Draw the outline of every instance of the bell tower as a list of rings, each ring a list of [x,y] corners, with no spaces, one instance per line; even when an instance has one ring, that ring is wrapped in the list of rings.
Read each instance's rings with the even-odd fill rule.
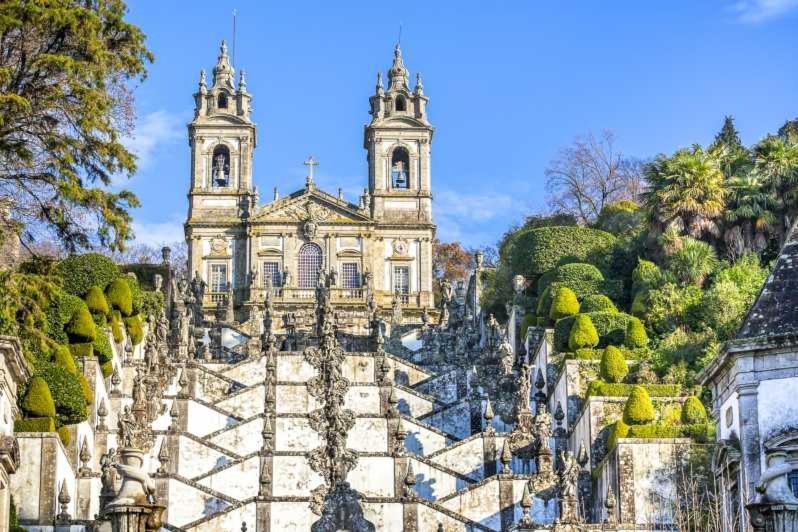
[[[251,96],[247,91],[245,72],[241,69],[236,87],[234,69],[230,62],[226,43],[222,41],[217,62],[213,69],[212,84],[208,86],[204,69],[200,74],[198,91],[194,94],[195,106],[193,119],[188,125],[188,139],[191,152],[189,202],[185,232],[188,245],[190,276],[199,273],[211,286],[214,268],[219,269],[217,286],[211,287],[213,291],[222,291],[231,286],[238,288],[246,269],[246,248],[248,220],[258,202],[257,191],[252,182],[253,151],[256,145],[256,127],[251,118]]]
[[[420,72],[416,76],[415,88],[410,90],[408,81],[409,73],[404,65],[401,49],[398,43],[394,51],[394,61],[388,73],[388,90],[383,87],[382,72],[378,72],[375,93],[370,99],[371,122],[365,127],[364,146],[367,152],[369,170],[368,207],[375,219],[396,222],[432,223],[430,149],[434,129],[428,120],[426,107],[428,99],[424,94]]]

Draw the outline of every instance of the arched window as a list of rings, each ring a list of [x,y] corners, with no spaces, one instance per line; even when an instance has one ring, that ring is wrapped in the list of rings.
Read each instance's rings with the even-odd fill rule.
[[[219,145],[213,150],[212,163],[212,186],[217,187],[227,187],[230,183],[230,153],[228,148],[224,145]]]
[[[319,277],[319,273],[323,265],[323,256],[321,248],[316,243],[306,243],[300,249],[298,257],[298,287],[304,289],[309,289],[316,288]]]
[[[395,103],[395,107],[396,111],[401,111],[403,112],[407,110],[406,106],[406,102],[403,96],[397,96],[396,99]]]
[[[228,99],[226,94],[224,93],[220,93],[218,97],[217,103],[217,107],[220,109],[226,109],[228,106]]]
[[[391,161],[391,170],[392,188],[397,189],[405,189],[409,188],[409,155],[406,149],[402,148],[397,148],[393,153]]]

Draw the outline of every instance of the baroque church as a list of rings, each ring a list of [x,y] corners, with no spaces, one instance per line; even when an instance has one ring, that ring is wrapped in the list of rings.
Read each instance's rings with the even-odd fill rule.
[[[368,163],[368,182],[357,204],[349,203],[340,192],[332,194],[316,187],[313,167],[318,164],[311,156],[305,163],[309,168],[304,188],[279,198],[276,189],[271,203],[260,205],[258,190],[253,184],[254,151],[257,143],[257,128],[251,117],[252,97],[247,90],[245,71],[240,71],[237,87],[225,43],[222,44],[210,87],[203,71],[195,98],[195,117],[188,127],[191,154],[191,172],[188,213],[185,229],[189,252],[189,271],[207,287],[204,303],[209,309],[221,302],[243,310],[264,299],[265,290],[270,290],[278,309],[308,302],[321,279],[330,277],[334,302],[354,306],[365,304],[364,288],[373,293],[376,305],[389,309],[397,298],[408,316],[432,307],[432,241],[436,232],[432,219],[430,153],[434,130],[427,117],[427,101],[419,74],[412,91],[399,44],[395,49],[385,88],[381,72],[370,100],[371,121],[364,127],[364,142]]]

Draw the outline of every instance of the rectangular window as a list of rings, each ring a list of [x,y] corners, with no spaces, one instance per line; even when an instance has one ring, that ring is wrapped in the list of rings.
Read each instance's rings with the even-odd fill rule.
[[[267,280],[270,280],[271,286],[276,287],[281,286],[281,277],[280,266],[279,262],[264,262],[262,270],[263,276],[262,285],[265,287],[267,284]]]
[[[226,291],[228,282],[227,269],[227,265],[222,263],[210,264],[210,290],[217,293]]]
[[[361,278],[358,263],[343,263],[341,266],[342,288],[347,289],[351,289],[360,288],[361,284]]]
[[[790,488],[794,495],[798,498],[798,471],[793,471],[788,474],[788,480]]]
[[[409,294],[410,291],[409,266],[394,266],[393,273],[393,284],[394,292],[398,292],[401,294]]]

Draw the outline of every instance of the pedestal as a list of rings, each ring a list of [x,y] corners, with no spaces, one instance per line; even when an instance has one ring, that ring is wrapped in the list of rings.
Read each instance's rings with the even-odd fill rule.
[[[109,507],[105,513],[105,517],[109,518],[111,522],[113,532],[156,532],[162,527],[162,515],[165,509],[163,505],[148,505],[117,505]]]
[[[758,503],[746,505],[746,508],[749,513],[751,524],[755,532],[790,532],[798,530],[798,504],[778,504]]]

